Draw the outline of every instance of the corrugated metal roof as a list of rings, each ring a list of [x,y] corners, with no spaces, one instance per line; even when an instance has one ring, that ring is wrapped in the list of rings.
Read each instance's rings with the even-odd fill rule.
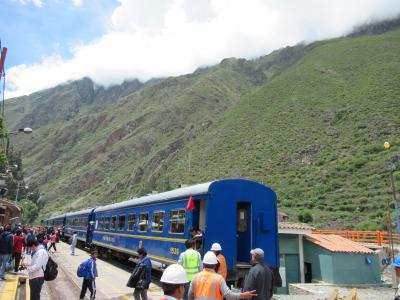
[[[312,234],[307,234],[306,237],[309,241],[322,247],[332,252],[353,253],[374,254],[374,251],[358,243],[337,235]]]
[[[280,229],[286,229],[303,230],[312,230],[314,229],[310,226],[306,224],[302,223],[284,222],[279,222],[278,227]]]

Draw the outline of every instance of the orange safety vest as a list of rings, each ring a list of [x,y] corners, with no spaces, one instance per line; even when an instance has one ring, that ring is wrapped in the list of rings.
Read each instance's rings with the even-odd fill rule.
[[[196,274],[193,279],[191,285],[192,283],[192,288],[194,296],[194,300],[223,300],[223,296],[220,291],[221,285],[221,281],[223,280],[222,276],[210,270],[205,269],[201,272]]]
[[[227,266],[226,261],[223,255],[218,253],[217,258],[219,262],[219,266],[217,272],[219,274],[226,280],[227,276]]]

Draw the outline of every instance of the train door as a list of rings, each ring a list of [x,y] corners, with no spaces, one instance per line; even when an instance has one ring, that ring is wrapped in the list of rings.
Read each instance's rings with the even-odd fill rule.
[[[205,244],[206,232],[207,228],[206,227],[206,200],[195,200],[195,209],[193,210],[192,225],[191,227],[196,228],[198,228],[203,234],[202,246],[201,247],[203,248]]]
[[[251,203],[247,202],[239,202],[237,205],[237,261],[240,262],[246,262],[246,263],[250,261],[250,252],[252,245],[252,235],[251,212]]]

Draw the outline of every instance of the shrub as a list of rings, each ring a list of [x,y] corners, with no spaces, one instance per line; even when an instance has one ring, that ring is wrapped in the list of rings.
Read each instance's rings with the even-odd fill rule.
[[[312,215],[308,212],[307,212],[301,211],[303,212],[300,212],[298,216],[298,220],[303,223],[309,223],[313,221]]]

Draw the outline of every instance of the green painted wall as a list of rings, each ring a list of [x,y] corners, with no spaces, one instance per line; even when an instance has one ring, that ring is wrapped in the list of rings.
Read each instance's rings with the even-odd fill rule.
[[[354,254],[348,253],[339,253],[331,252],[306,240],[304,241],[305,263],[312,263],[312,274],[313,280],[323,281],[328,283],[341,284],[371,284],[380,283],[380,278],[379,259],[377,255]],[[372,260],[372,264],[367,264],[366,259],[368,257]]]
[[[363,284],[380,284],[380,270],[379,259],[378,255],[354,254],[339,253],[335,253],[333,257],[334,267],[334,283]],[[372,263],[368,264],[366,260],[367,257],[371,259]]]
[[[312,276],[313,280],[323,281],[328,282],[333,282],[333,264],[332,259],[331,252],[308,241],[304,238],[304,263],[311,263],[312,271]]]
[[[279,239],[280,255],[281,253],[280,260],[280,267],[285,268],[286,278],[289,282],[288,282],[286,287],[277,288],[277,294],[288,294],[288,285],[292,282],[296,281],[296,283],[300,282],[299,274],[299,270],[298,259],[294,259],[293,254],[298,256],[299,252],[299,235],[293,234],[279,234]]]
[[[299,237],[298,235],[290,234],[279,234],[279,241],[280,253],[283,254],[299,254],[299,243],[298,241]]]

